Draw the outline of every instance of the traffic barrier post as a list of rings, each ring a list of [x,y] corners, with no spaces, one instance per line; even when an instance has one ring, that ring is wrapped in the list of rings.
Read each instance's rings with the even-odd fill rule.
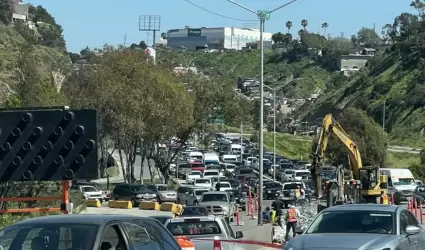
[[[416,219],[418,215],[417,205],[417,201],[415,198],[413,201],[414,207],[414,211]]]
[[[250,216],[252,212],[251,209],[252,200],[251,197],[251,191],[249,186],[248,189],[248,193],[247,208],[248,216]]]
[[[423,216],[422,203],[422,199],[419,203],[420,212],[420,216],[421,224],[423,223]]]
[[[394,204],[395,204],[394,195],[395,194],[391,193],[391,203]]]

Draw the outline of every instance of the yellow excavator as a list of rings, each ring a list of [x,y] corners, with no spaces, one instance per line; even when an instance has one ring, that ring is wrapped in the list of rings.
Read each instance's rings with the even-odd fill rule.
[[[379,167],[375,166],[367,167],[363,167],[361,156],[358,148],[355,142],[350,136],[332,116],[330,113],[324,117],[322,127],[318,139],[317,146],[313,153],[312,174],[313,179],[317,193],[317,197],[322,200],[324,197],[328,204],[321,203],[320,207],[331,206],[346,203],[380,203],[381,190],[388,194],[387,185],[388,176],[380,175]],[[322,190],[322,176],[321,169],[329,140],[331,136],[337,140],[346,150],[348,154],[349,166],[349,178],[344,178],[343,169],[340,167],[337,168],[336,180],[330,180],[325,183],[324,190]],[[324,195],[322,191],[325,191]]]

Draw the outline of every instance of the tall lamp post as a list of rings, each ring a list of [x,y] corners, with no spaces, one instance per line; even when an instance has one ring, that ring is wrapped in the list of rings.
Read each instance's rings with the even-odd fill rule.
[[[264,85],[262,85],[268,89],[273,91],[273,105],[274,109],[273,126],[273,179],[276,180],[276,111],[277,107],[276,98],[276,91],[280,90],[281,89],[288,84],[295,81],[301,80],[304,78],[299,78],[293,79],[291,78],[288,80],[283,84],[275,88],[269,87],[271,86]]]
[[[270,14],[278,10],[287,6],[292,3],[296,2],[298,0],[293,0],[274,9],[270,11],[258,10],[260,11],[255,11],[232,0],[225,0],[254,14],[259,18],[260,22],[260,105],[260,136],[259,140],[260,152],[259,169],[260,181],[259,185],[258,202],[259,203],[257,216],[258,220],[258,226],[263,224],[262,212],[263,194],[263,167],[264,149],[263,140],[264,114],[264,88],[263,90],[264,82],[264,41],[263,37],[265,21],[270,19]]]

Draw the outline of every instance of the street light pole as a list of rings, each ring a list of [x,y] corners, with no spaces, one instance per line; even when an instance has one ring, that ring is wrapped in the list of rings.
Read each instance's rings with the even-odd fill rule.
[[[273,179],[276,180],[276,107],[277,109],[276,100],[276,88],[274,88],[273,91],[273,104],[274,108],[273,131]]]
[[[263,139],[264,135],[263,131],[264,123],[264,61],[264,38],[263,40],[264,27],[266,18],[269,19],[270,14],[298,0],[293,0],[280,6],[276,8],[271,11],[255,11],[232,0],[225,0],[254,14],[259,18],[260,22],[260,121],[259,142],[260,146],[259,173],[259,179],[260,179],[258,191],[258,221],[257,225],[263,225],[262,211],[263,203],[263,168],[264,148]]]

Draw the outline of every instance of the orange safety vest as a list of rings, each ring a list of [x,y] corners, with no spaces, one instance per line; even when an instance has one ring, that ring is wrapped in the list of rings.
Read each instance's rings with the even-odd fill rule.
[[[296,198],[300,198],[301,196],[301,190],[300,189],[296,189],[295,192],[295,194]]]
[[[288,212],[288,222],[296,222],[297,220],[297,214],[295,209],[293,208],[289,208],[287,212]]]
[[[385,204],[388,205],[389,204],[388,199],[388,195],[384,193],[384,194],[381,195],[381,204]]]

